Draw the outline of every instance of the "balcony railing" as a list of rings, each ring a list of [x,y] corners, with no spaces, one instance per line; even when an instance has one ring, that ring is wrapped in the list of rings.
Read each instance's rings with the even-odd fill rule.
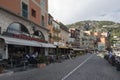
[[[53,35],[52,38],[57,41],[61,40],[61,38],[55,35]]]
[[[60,31],[60,29],[58,28],[53,27],[53,30],[59,33]]]

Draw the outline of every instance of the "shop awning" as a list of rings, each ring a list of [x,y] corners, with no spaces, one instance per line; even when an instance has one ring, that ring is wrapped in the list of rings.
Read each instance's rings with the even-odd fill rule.
[[[74,48],[72,49],[75,51],[84,51],[84,49]]]
[[[49,48],[56,48],[56,46],[52,44],[48,43],[42,43],[42,47]]]
[[[43,45],[39,43],[39,42],[27,40],[20,39],[7,37],[3,36],[0,36],[0,38],[4,39],[6,44],[10,44],[19,45],[29,46],[40,47]]]
[[[59,46],[59,48],[69,49],[67,48],[69,47],[63,46]]]
[[[21,39],[13,38],[2,36],[0,36],[0,38],[4,39],[6,44],[10,44],[19,45],[27,46],[40,47],[52,48],[56,48],[57,47],[52,44],[39,42],[35,41],[25,40]]]

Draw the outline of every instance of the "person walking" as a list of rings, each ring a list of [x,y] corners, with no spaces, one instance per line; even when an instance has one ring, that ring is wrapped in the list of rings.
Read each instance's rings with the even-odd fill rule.
[[[113,55],[112,56],[112,51],[109,51],[108,54],[109,55],[109,59],[111,59]]]
[[[112,52],[112,51],[113,50],[109,51],[109,63],[113,65],[114,67],[115,63],[115,57]]]

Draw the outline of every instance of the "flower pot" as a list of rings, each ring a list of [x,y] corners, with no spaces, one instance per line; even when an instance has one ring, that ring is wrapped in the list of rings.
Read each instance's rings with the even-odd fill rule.
[[[39,63],[36,65],[40,68],[42,68],[46,67],[46,64],[44,63]]]
[[[4,69],[3,67],[0,67],[0,74],[3,73]]]

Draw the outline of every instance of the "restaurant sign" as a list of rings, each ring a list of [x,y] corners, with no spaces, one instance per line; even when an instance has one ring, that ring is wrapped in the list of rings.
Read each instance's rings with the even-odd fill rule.
[[[7,32],[3,34],[3,35],[15,38],[17,38],[21,39],[34,41],[43,42],[47,43],[47,41],[40,39],[38,38],[40,37],[37,38],[33,35],[28,36],[24,34],[15,34],[7,33]]]

